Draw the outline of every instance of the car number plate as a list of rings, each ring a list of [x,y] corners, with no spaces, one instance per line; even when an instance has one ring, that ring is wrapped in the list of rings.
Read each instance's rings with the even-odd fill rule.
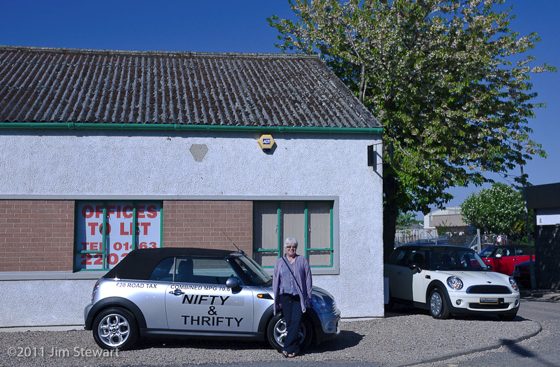
[[[499,301],[498,298],[480,298],[480,303],[483,304],[498,304]]]

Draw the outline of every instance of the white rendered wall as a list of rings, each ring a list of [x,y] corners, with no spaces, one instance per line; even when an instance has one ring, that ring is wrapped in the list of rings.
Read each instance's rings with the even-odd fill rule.
[[[3,315],[0,319],[0,328],[13,327],[73,326],[79,327],[84,324],[84,307],[91,302],[91,295],[96,280],[77,279],[79,280],[35,280],[13,281],[0,281],[0,287],[2,291],[2,297],[0,297],[0,311]]]
[[[383,317],[382,191],[381,164],[375,171],[367,165],[367,145],[377,144],[377,152],[381,151],[380,136],[364,135],[272,134],[276,144],[272,153],[264,153],[257,144],[258,133],[230,133],[216,134],[173,132],[27,131],[1,131],[0,136],[0,150],[3,156],[0,162],[0,199],[47,199],[128,198],[191,199],[211,197],[220,200],[237,199],[310,199],[327,196],[338,198],[338,231],[335,236],[340,248],[340,275],[314,275],[314,284],[323,287],[334,295],[343,317]],[[208,150],[202,161],[197,163],[189,150],[193,144],[205,144]],[[82,301],[84,307],[89,301],[89,296]]]

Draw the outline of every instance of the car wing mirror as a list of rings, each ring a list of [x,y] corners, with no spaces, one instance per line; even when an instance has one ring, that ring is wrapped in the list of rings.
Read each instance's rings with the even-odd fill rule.
[[[239,288],[239,282],[237,278],[231,277],[226,280],[226,286],[231,289],[234,289]]]
[[[411,263],[410,265],[409,263],[409,267],[413,272],[414,273],[420,273],[422,270],[420,266],[416,263]]]
[[[502,254],[497,254],[496,253],[495,258],[499,258],[498,259],[502,257]]]

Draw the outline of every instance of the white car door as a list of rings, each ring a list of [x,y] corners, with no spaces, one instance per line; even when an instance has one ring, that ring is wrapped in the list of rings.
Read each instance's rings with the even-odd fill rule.
[[[421,302],[425,302],[425,297],[422,297],[426,280],[423,276],[426,274],[424,269],[425,259],[425,255],[423,250],[411,249],[402,249],[400,254],[394,257],[391,263],[385,265],[385,274],[389,279],[389,287],[391,297],[409,301]],[[418,268],[423,270],[419,272],[410,268],[411,263],[416,264]]]

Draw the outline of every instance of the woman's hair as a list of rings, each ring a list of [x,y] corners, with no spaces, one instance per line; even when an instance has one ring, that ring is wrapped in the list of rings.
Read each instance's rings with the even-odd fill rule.
[[[289,244],[292,244],[296,246],[296,248],[298,247],[298,243],[297,239],[293,238],[287,238],[285,241],[284,247],[285,247]]]

